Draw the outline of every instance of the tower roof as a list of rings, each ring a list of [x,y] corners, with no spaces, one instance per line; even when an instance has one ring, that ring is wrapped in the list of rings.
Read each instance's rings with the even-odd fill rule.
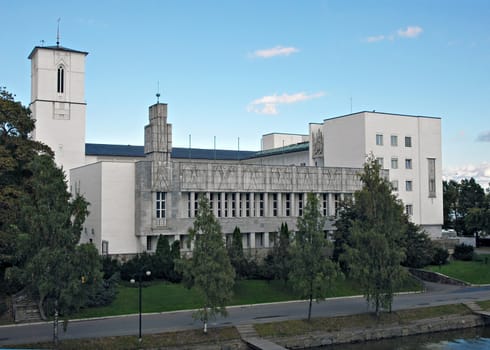
[[[88,54],[88,52],[76,50],[65,47],[59,45],[55,45],[53,46],[35,46],[31,52],[28,57],[28,59],[31,59],[32,57],[38,49],[45,49],[49,50],[62,51],[69,52],[78,53],[86,55]]]

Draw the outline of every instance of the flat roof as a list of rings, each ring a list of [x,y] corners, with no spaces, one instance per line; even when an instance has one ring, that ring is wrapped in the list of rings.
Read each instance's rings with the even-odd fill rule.
[[[88,55],[88,52],[76,50],[65,47],[59,45],[56,45],[52,46],[35,46],[31,52],[28,57],[28,59],[31,59],[34,54],[36,50],[41,49],[53,50],[57,51],[61,51],[77,53]]]
[[[442,119],[439,117],[427,116],[417,115],[401,114],[385,112],[379,112],[374,110],[372,111],[361,111],[344,115],[335,117],[327,118],[323,119],[326,120],[338,119],[339,118],[349,117],[357,115],[364,113],[379,114],[386,115],[399,116],[404,117],[423,118],[438,119]]]
[[[240,160],[250,158],[258,152],[252,151],[224,150],[218,149],[209,149],[191,148],[173,147],[171,157],[177,159],[196,159],[219,160]],[[96,156],[138,157],[145,158],[144,147],[145,146],[125,145],[103,144],[85,143],[85,154]]]

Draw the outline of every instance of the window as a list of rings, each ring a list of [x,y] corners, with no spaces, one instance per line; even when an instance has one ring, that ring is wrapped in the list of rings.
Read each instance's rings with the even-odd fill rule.
[[[376,160],[379,166],[382,168],[384,167],[384,159],[381,157],[377,157]]]
[[[405,139],[405,147],[412,147],[412,138],[410,136],[406,136]]]
[[[304,198],[303,193],[299,193],[298,196],[298,215],[301,216],[303,215],[303,200]]]
[[[147,249],[145,250],[150,251],[152,250],[152,237],[150,236],[145,237],[147,238],[147,248],[146,246]]]
[[[398,147],[398,136],[396,135],[391,135],[390,139],[391,145],[392,146],[396,147],[397,145]]]
[[[391,161],[391,168],[394,169],[398,169],[398,158],[392,158]]]
[[[264,247],[264,233],[260,232],[256,232],[258,233],[255,233],[255,246],[256,248],[260,248]]]
[[[274,217],[278,215],[278,197],[277,193],[273,193],[272,196],[272,203],[273,215]]]
[[[156,192],[156,218],[165,218],[166,216],[166,193],[164,192]]]
[[[376,145],[382,146],[383,144],[383,135],[381,134],[376,134]]]
[[[291,214],[291,210],[290,212],[291,206],[291,195],[290,193],[286,193],[285,196],[285,214],[286,216],[290,216]]]
[[[407,205],[405,205],[405,211],[406,215],[412,216],[413,214],[413,205],[409,204]]]
[[[328,216],[328,195],[327,193],[323,193],[322,196],[322,204],[323,216]]]
[[[245,216],[248,217],[250,216],[250,193],[246,193],[245,196],[245,207],[246,211]]]
[[[228,217],[228,208],[229,194],[227,193],[225,193],[224,210],[224,216],[227,217]]]
[[[412,169],[412,159],[405,159],[405,168],[408,169]]]
[[[191,211],[192,207],[191,198],[191,194],[189,191],[187,194],[187,217],[191,217],[191,213],[192,213]]]
[[[435,168],[435,159],[433,158],[428,158],[428,180],[429,198],[435,198],[436,196],[436,189]]]
[[[411,180],[407,180],[409,181],[406,181],[406,185],[405,188],[407,192],[409,192],[413,190],[413,182]]]
[[[398,191],[398,180],[392,180],[391,182],[392,190],[394,191]]]
[[[236,193],[232,193],[231,196],[231,212],[232,210],[231,216],[234,217],[236,216]]]
[[[264,216],[264,193],[260,193],[259,196],[259,216],[262,217]]]
[[[217,203],[216,203],[217,205],[217,216],[220,217],[222,216],[221,203],[221,193],[217,193],[216,195],[217,199],[216,197]]]
[[[64,70],[63,66],[59,66],[57,72],[57,92],[61,94],[64,93]]]
[[[103,240],[102,243],[102,254],[108,254],[108,248],[109,242],[105,240]]]
[[[339,214],[341,206],[341,194],[337,194],[339,193],[335,194],[334,195],[334,200],[335,216],[337,217]]]
[[[198,202],[200,194],[196,192],[194,196],[194,216],[197,216],[199,204],[199,202]]]

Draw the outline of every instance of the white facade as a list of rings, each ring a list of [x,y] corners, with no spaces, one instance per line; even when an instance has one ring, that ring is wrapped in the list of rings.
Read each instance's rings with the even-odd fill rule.
[[[56,163],[64,168],[66,174],[69,178],[69,170],[85,163],[85,141],[86,107],[84,86],[85,74],[85,58],[88,53],[69,49],[59,46],[51,47],[35,47],[29,56],[31,63],[31,100],[30,107],[36,122],[36,128],[32,135],[33,139],[45,143],[54,151]]]
[[[406,211],[410,216],[413,222],[422,226],[434,237],[440,236],[441,228],[443,221],[443,211],[441,135],[441,118],[370,112],[361,112],[336,118],[326,119],[319,129],[323,134],[323,161],[325,166],[349,167],[362,167],[367,155],[372,154],[382,163],[382,168],[389,170],[389,176],[399,198],[403,201]]]
[[[269,150],[287,146],[309,141],[309,135],[296,134],[282,133],[270,133],[262,136],[262,150]]]

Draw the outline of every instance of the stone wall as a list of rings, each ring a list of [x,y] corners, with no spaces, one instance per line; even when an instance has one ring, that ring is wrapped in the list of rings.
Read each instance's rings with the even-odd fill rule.
[[[425,270],[415,269],[411,268],[413,269],[409,269],[409,272],[418,278],[422,279],[424,281],[446,284],[464,286],[470,285],[469,283],[449,277],[445,275],[435,272]]]
[[[452,316],[420,320],[404,325],[386,325],[364,329],[356,328],[346,329],[335,332],[314,332],[302,335],[287,337],[269,337],[268,340],[290,349],[304,349],[335,344],[362,342],[373,340],[378,340],[397,337],[444,331],[484,326],[485,322],[480,316],[474,315],[450,315]]]

